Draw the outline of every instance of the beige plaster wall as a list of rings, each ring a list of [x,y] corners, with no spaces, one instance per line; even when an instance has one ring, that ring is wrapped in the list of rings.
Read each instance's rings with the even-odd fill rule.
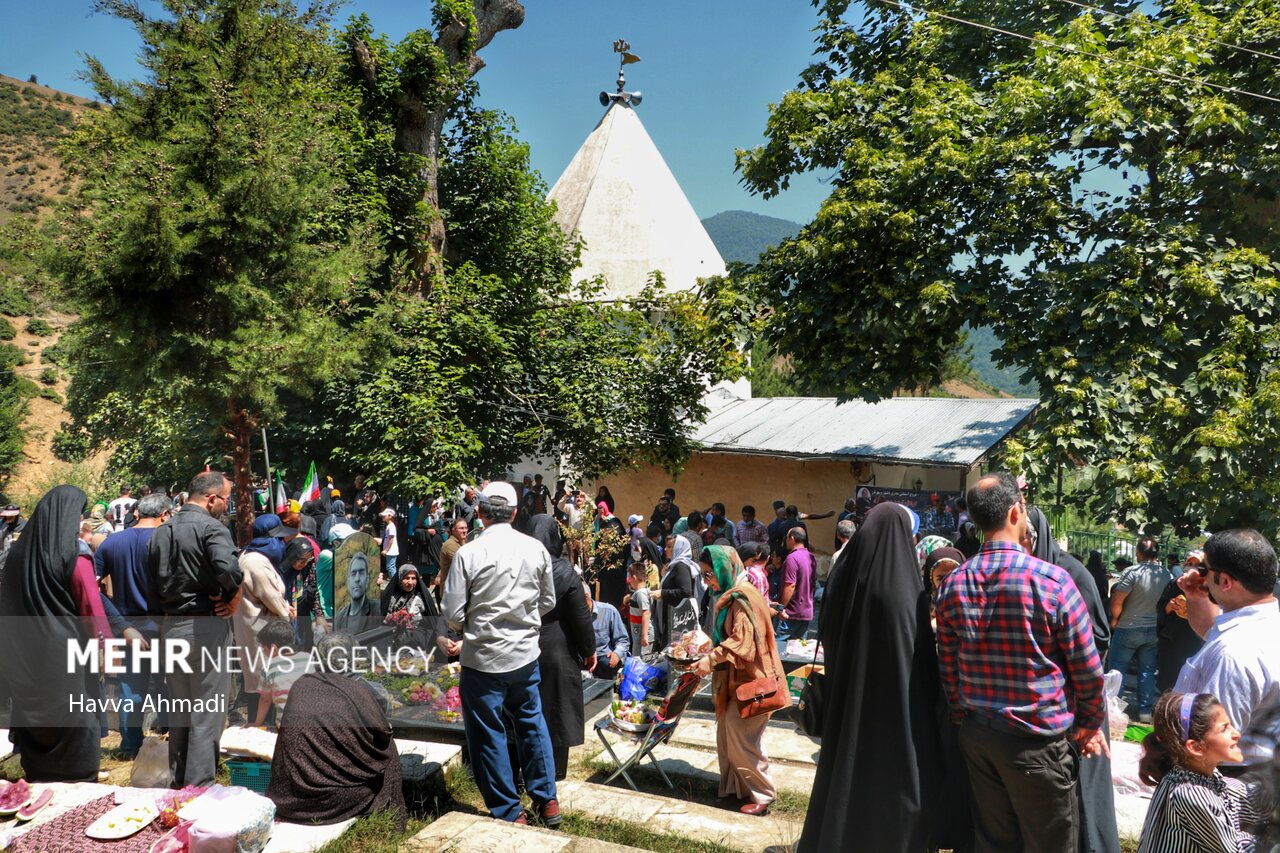
[[[773,518],[771,503],[778,499],[797,505],[802,512],[821,513],[840,510],[859,484],[896,488],[912,488],[916,479],[922,480],[922,489],[961,490],[976,480],[976,468],[966,472],[954,469],[872,464],[860,484],[849,461],[805,461],[773,457],[704,452],[692,455],[684,472],[674,479],[659,467],[648,467],[605,477],[590,486],[589,495],[603,482],[615,497],[617,514],[624,519],[633,512],[648,516],[666,487],[676,489],[676,502],[684,514],[695,508],[704,509],[717,500],[724,503],[732,520],[739,520],[742,505],[755,505],[760,520],[767,525]],[[831,554],[836,517],[830,518],[807,523],[816,553]]]

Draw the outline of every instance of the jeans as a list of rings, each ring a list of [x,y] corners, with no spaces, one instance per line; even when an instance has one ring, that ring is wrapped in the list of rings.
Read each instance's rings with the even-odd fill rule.
[[[395,580],[397,573],[397,567],[398,555],[385,555],[384,558],[385,566],[385,570],[388,576],[391,580]]]
[[[161,709],[159,700],[163,695],[163,675],[159,674],[149,660],[135,658],[131,654],[126,673],[119,674],[119,687],[121,696],[124,701],[120,706],[119,723],[121,734],[120,750],[124,753],[137,753],[143,743],[144,705],[149,696],[154,708]],[[158,716],[157,726],[163,727],[167,724],[166,716],[162,711]],[[151,644],[158,642],[158,634],[148,633],[147,638]]]
[[[1118,628],[1113,632],[1107,666],[1108,670],[1117,670],[1125,675],[1135,655],[1138,663],[1138,713],[1149,713],[1153,710],[1157,692],[1155,679],[1158,654],[1158,641],[1157,630],[1154,626],[1141,628]]]
[[[476,783],[493,818],[513,823],[521,813],[521,804],[514,782],[503,717],[504,708],[514,727],[515,741],[526,789],[537,808],[556,798],[554,753],[543,713],[539,691],[540,676],[538,662],[534,660],[521,668],[503,673],[486,673],[466,666],[461,669],[460,686],[465,734]]]

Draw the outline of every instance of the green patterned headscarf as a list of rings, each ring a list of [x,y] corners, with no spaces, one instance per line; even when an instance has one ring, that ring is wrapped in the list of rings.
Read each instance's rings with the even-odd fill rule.
[[[743,592],[733,589],[745,571],[744,565],[734,548],[713,545],[703,548],[703,554],[708,554],[718,584],[720,588],[719,609],[714,623],[712,640],[717,645],[725,639],[724,628],[731,600],[726,599],[738,598],[747,609],[748,613],[752,613],[749,601]],[[754,614],[751,618],[754,625]]]

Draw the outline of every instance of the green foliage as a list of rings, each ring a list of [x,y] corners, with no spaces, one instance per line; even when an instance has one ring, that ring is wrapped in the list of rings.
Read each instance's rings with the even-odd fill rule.
[[[0,341],[9,341],[14,339],[17,333],[15,328],[9,320],[0,317]]]
[[[40,381],[46,385],[52,385],[56,383],[60,377],[60,372],[55,368],[51,367],[43,370],[40,374]]]
[[[875,2],[850,15],[848,2],[821,2],[817,60],[771,111],[765,145],[738,155],[744,181],[766,197],[784,189],[791,175],[815,169],[832,173],[832,191],[811,224],[765,257],[744,281],[769,314],[764,338],[791,358],[801,388],[832,381],[843,395],[876,399],[904,386],[935,385],[963,329],[990,327],[999,340],[993,361],[1041,387],[1044,402],[1033,428],[1008,457],[1035,478],[1049,478],[1059,460],[1087,461],[1098,469],[1093,489],[1080,497],[1098,517],[1187,531],[1240,523],[1279,533],[1280,458],[1275,455],[1277,412],[1277,225],[1272,210],[1280,185],[1276,169],[1280,113],[1236,90],[1274,91],[1274,67],[1221,46],[1280,41],[1280,8],[1271,0],[1242,4],[1115,5],[1121,16],[1070,7],[958,2],[943,5],[950,13],[1040,36],[1038,47]],[[1229,91],[1172,79],[1169,74],[1215,84]]]
[[[97,442],[133,434],[102,430],[129,422],[125,409],[156,415],[152,405],[165,406],[157,432],[184,436],[183,449],[202,444],[226,417],[246,431],[257,418],[282,416],[281,393],[306,394],[322,379],[342,375],[357,362],[348,317],[364,294],[371,260],[366,224],[348,214],[349,114],[325,23],[332,4],[312,4],[306,13],[278,0],[232,0],[204,5],[169,0],[163,5],[172,22],[144,19],[130,2],[112,0],[101,5],[136,24],[145,45],[144,62],[151,78],[135,83],[116,82],[92,59],[89,73],[101,97],[114,105],[81,126],[63,152],[80,182],[74,205],[92,215],[67,216],[58,269],[68,285],[85,299],[76,360],[111,364],[109,382],[90,372],[77,372],[71,391],[73,404]],[[143,464],[156,436],[147,436],[127,464]]]
[[[54,330],[48,322],[40,318],[30,318],[25,325],[24,332],[41,337],[52,335]]]
[[[763,252],[794,236],[801,229],[799,224],[788,220],[737,210],[721,212],[701,221],[725,263],[755,263]]]

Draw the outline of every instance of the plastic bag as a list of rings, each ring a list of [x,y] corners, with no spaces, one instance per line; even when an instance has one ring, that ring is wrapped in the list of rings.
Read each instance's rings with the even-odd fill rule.
[[[1123,674],[1116,670],[1110,670],[1104,674],[1104,695],[1111,740],[1123,740],[1129,724],[1129,717],[1124,713],[1125,703],[1120,697],[1123,686]]]
[[[652,693],[661,693],[665,690],[667,671],[661,664],[649,664],[638,657],[632,656],[627,658],[623,668],[619,688],[621,699],[629,701],[641,701]]]
[[[168,788],[173,783],[169,765],[168,743],[160,738],[150,736],[145,738],[133,763],[130,781],[131,787],[148,788]]]

